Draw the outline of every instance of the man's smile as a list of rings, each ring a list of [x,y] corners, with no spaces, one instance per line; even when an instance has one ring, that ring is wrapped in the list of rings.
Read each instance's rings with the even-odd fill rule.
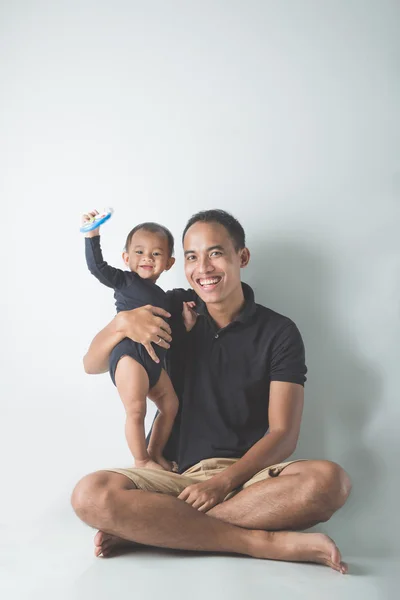
[[[220,276],[212,276],[214,277],[210,277],[196,278],[196,282],[203,290],[210,291],[215,289],[222,279],[222,277]]]

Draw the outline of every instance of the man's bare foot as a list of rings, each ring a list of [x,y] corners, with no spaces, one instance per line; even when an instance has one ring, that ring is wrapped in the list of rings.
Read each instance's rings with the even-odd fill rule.
[[[97,558],[101,556],[105,558],[116,556],[128,552],[141,545],[134,542],[128,541],[113,535],[98,531],[94,539],[95,548],[94,553]]]
[[[334,541],[325,534],[317,533],[283,532],[267,532],[258,530],[253,531],[254,537],[254,543],[251,555],[259,558],[263,558],[287,561],[320,563],[330,567],[344,574],[348,572],[348,565],[341,561],[341,555],[339,550]]]
[[[154,460],[165,470],[170,472],[173,471],[173,463],[169,461],[162,456],[158,457],[155,457]]]
[[[135,461],[134,466],[136,468],[156,469],[157,470],[167,470],[157,462],[151,459],[148,460],[142,461]]]

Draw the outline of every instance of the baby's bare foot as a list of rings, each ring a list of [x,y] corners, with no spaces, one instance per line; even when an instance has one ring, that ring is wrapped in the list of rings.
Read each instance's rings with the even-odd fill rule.
[[[317,533],[283,532],[274,532],[254,531],[255,546],[253,556],[260,558],[268,558],[277,560],[307,562],[318,563],[328,566],[344,574],[348,572],[348,565],[342,561],[340,552],[334,541],[325,534]]]
[[[96,557],[100,557],[106,558],[116,556],[130,551],[139,546],[140,544],[123,539],[113,535],[98,531],[94,539],[95,548],[94,553]]]

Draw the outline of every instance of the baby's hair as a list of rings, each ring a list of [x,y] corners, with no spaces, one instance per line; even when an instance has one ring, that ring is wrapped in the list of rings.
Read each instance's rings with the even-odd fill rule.
[[[159,224],[152,222],[145,222],[134,227],[129,233],[126,240],[125,247],[125,251],[128,251],[133,235],[139,230],[144,230],[153,233],[159,234],[164,236],[167,238],[168,244],[169,256],[172,257],[174,252],[174,239],[170,231],[165,227]]]

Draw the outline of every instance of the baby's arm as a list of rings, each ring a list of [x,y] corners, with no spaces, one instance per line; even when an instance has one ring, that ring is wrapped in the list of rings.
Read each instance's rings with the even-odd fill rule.
[[[183,302],[183,308],[182,315],[185,328],[189,333],[196,323],[198,315],[195,309],[196,307],[196,301],[190,301],[188,302]]]
[[[122,287],[126,284],[126,279],[124,271],[110,266],[103,258],[100,242],[99,228],[98,228],[85,234],[85,253],[87,265],[90,272],[102,283],[108,287],[115,289]],[[83,215],[83,223],[87,221],[90,217],[97,213],[97,211]]]
[[[171,322],[175,328],[177,325],[177,332],[181,331],[180,323],[183,323],[184,329],[188,332],[192,329],[195,324],[197,319],[196,304],[198,297],[192,288],[187,290],[181,289],[174,289],[166,292],[170,308],[171,316],[172,314]]]

